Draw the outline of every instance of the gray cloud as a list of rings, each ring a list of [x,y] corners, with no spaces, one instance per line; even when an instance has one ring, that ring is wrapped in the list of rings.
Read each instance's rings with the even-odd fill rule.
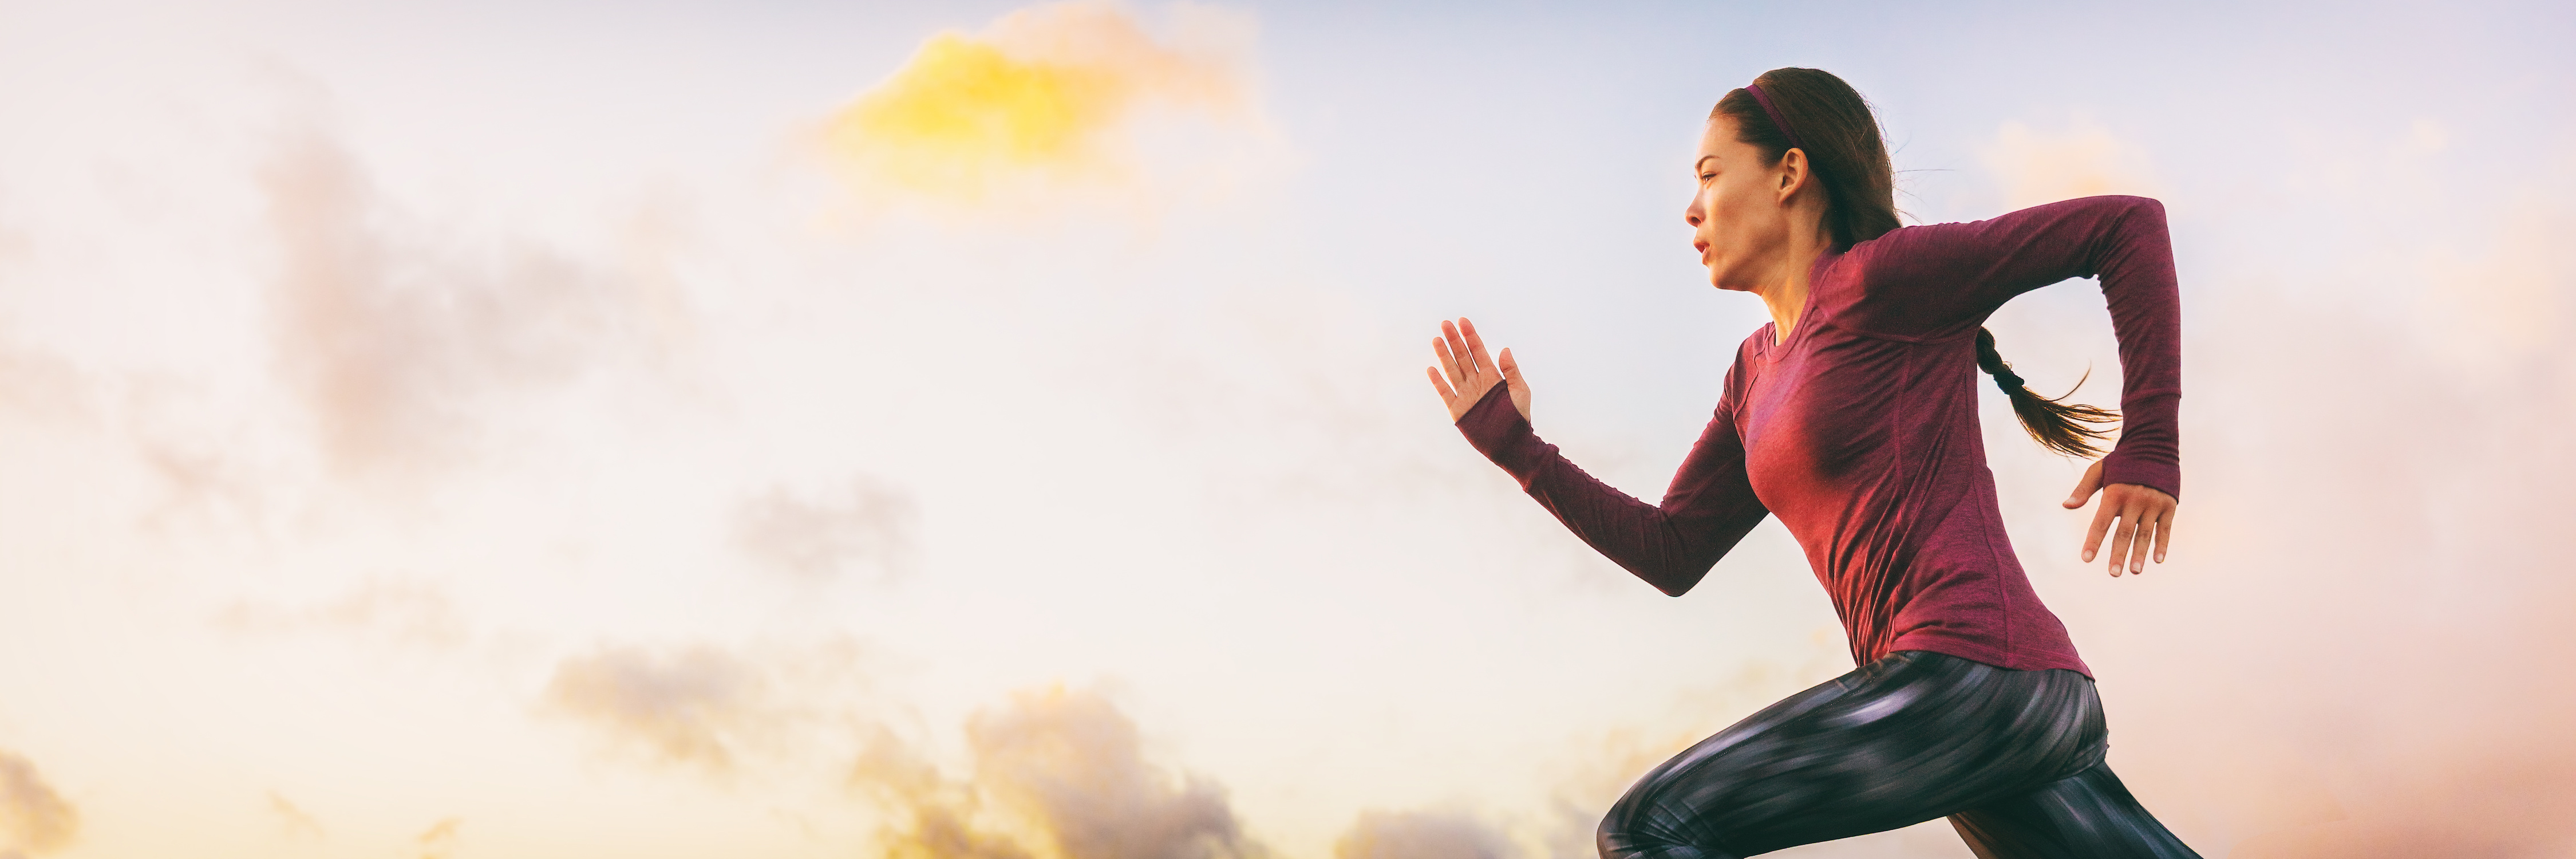
[[[573,378],[609,351],[643,346],[673,310],[631,280],[521,241],[486,250],[447,241],[381,197],[356,162],[337,142],[316,131],[291,134],[260,174],[279,255],[277,275],[270,292],[273,348],[282,373],[312,413],[322,447],[334,466],[358,470],[451,459],[467,451],[479,427],[477,411],[493,394],[557,386]]]
[[[978,713],[966,727],[976,766],[971,781],[946,781],[916,755],[882,734],[854,771],[854,780],[891,804],[902,827],[888,833],[888,854],[936,859],[1008,859],[1049,853],[1069,859],[1237,859],[1266,856],[1268,852],[1245,837],[1222,788],[1204,779],[1174,775],[1146,760],[1137,726],[1110,702],[1094,693],[1057,688],[1016,694],[1007,705]],[[991,814],[1022,825],[986,828],[975,823]]]
[[[1203,859],[1243,855],[1244,847],[1235,818],[1220,787],[1196,778],[1176,779],[1144,760],[1139,732],[1133,722],[1100,695],[1058,689],[1018,695],[1011,706],[982,714],[969,723],[968,734],[977,755],[978,777],[1008,801],[1019,801],[1038,811],[1067,859]]]
[[[78,811],[46,782],[27,759],[12,753],[0,752],[0,855],[21,853],[30,855],[51,852],[69,844],[77,833],[80,823]]]
[[[803,578],[823,579],[849,572],[871,573],[880,579],[900,574],[910,557],[916,506],[910,494],[867,478],[853,480],[845,492],[816,497],[801,496],[781,487],[741,503],[732,519],[732,540],[738,551],[770,568]]]
[[[217,627],[241,633],[346,632],[398,643],[444,648],[461,646],[471,639],[473,629],[445,590],[433,584],[403,579],[383,578],[368,580],[339,598],[301,605],[281,606],[239,601],[215,616]]]
[[[603,731],[621,745],[633,747],[662,762],[694,766],[716,774],[731,771],[748,745],[759,743],[778,729],[785,716],[774,703],[771,677],[761,667],[739,656],[706,645],[661,653],[639,648],[614,648],[561,662],[543,694],[547,705]]]

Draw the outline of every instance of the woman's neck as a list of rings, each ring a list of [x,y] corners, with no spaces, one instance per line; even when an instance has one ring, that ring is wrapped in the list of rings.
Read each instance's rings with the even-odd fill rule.
[[[1809,277],[1815,261],[1826,249],[1823,244],[1811,239],[1807,241],[1793,241],[1783,262],[1784,269],[1775,278],[1772,285],[1759,292],[1774,321],[1775,345],[1785,341],[1799,322],[1810,291]]]

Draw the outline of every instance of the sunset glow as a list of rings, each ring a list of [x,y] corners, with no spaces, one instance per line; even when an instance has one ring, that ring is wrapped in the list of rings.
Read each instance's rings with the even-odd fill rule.
[[[2576,226],[2575,14],[2548,4],[2340,9],[2119,7],[1830,8],[1693,4],[583,3],[0,3],[0,859],[769,859],[1587,859],[1599,816],[1641,773],[1713,730],[1852,667],[1839,624],[1797,546],[1775,522],[1756,529],[1688,596],[1668,599],[1588,549],[1463,440],[1422,378],[1438,319],[1468,316],[1527,371],[1539,433],[1590,473],[1652,502],[1709,418],[1735,345],[1770,319],[1758,300],[1711,290],[1688,242],[1686,163],[1714,99],[1770,67],[1812,64],[1848,78],[1882,111],[1908,223],[1971,220],[2078,194],[2150,194],[2166,202],[2183,285],[2185,486],[2171,563],[2115,580],[2077,558],[2085,512],[2057,506],[2084,466],[2037,450],[1986,391],[1983,439],[2013,550],[2101,680],[2114,768],[2150,809],[2209,858],[2576,857],[2576,691],[2551,678],[2576,659],[2576,580],[2550,537],[2576,512],[2576,264],[2556,248]],[[1988,323],[2032,388],[2114,403],[2120,361],[2097,285],[2079,279],[2016,298]],[[1795,859],[1966,859],[1945,822],[1774,853]]]

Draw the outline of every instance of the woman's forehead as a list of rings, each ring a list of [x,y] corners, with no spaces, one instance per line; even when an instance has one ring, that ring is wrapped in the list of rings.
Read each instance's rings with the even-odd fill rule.
[[[1701,138],[1704,143],[1712,141],[1735,142],[1740,138],[1738,119],[1733,116],[1720,114],[1711,117],[1703,124]]]
[[[1735,123],[1731,117],[1720,116],[1711,119],[1705,126],[1694,157],[1694,164],[1713,158],[1720,158],[1742,146],[1735,133]]]

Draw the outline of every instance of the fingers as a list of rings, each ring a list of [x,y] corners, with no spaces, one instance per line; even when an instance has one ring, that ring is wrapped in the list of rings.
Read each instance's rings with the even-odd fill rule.
[[[1450,403],[1457,399],[1457,395],[1451,386],[1443,377],[1441,371],[1436,368],[1426,367],[1426,372],[1435,388],[1445,403]]]
[[[2061,505],[2067,509],[2080,509],[2100,487],[2102,464],[2097,458],[2088,468],[2070,495]],[[2091,559],[2088,552],[2087,560]]]
[[[1530,390],[1510,349],[1506,348],[1502,351],[1498,365],[1505,382],[1504,386],[1516,409],[1524,420],[1532,419],[1531,405],[1532,399]]]
[[[1450,321],[1444,320],[1442,324],[1443,337],[1447,348],[1458,366],[1458,371],[1462,374],[1459,378],[1464,379],[1478,375],[1484,368],[1473,363],[1474,355],[1468,348],[1465,340],[1458,327]]]
[[[2126,539],[2119,540],[2123,554],[2112,562],[2117,565],[2124,559],[2127,571],[2132,574],[2142,573],[2153,541],[2153,518],[2147,514],[2148,503],[2142,497],[2124,506],[2123,524],[2129,535]]]
[[[2087,563],[2093,561],[2107,531],[2116,516],[2116,512],[2112,506],[2106,503],[2097,508],[2096,514],[2087,528],[2087,536],[2083,547],[2082,560]]]
[[[2157,529],[2157,520],[2142,509],[2137,514],[2139,523],[2135,543],[2130,547],[2129,562],[2129,573],[2133,575],[2142,574],[2146,567]]]
[[[1430,372],[1435,387],[1450,404],[1454,415],[1463,407],[1462,400],[1480,399],[1488,393],[1496,382],[1504,382],[1523,418],[1527,417],[1528,387],[1519,374],[1519,367],[1506,348],[1500,361],[1496,360],[1469,319],[1462,317],[1454,321],[1444,320],[1441,324],[1441,336],[1433,340],[1434,350],[1440,361],[1439,368]]]
[[[1471,320],[1463,317],[1459,320],[1469,352],[1480,371],[1491,372],[1497,367],[1496,362],[1478,333]]]
[[[1435,352],[1439,359],[1442,370],[1446,373],[1449,383],[1462,391],[1468,389],[1466,369],[1461,366],[1457,356],[1445,338],[1434,338],[1433,343]]]
[[[2116,577],[2122,574],[2124,564],[2130,559],[2132,546],[2138,535],[2137,515],[2134,509],[2124,506],[2120,512],[2120,524],[2111,534],[2108,568],[2111,575]],[[2111,506],[2106,498],[2105,508]]]
[[[2156,539],[2154,551],[2154,560],[2159,564],[2165,563],[2177,509],[2172,506],[2166,506],[2156,522]]]
[[[2083,554],[2083,561],[2093,561],[2106,534],[2109,538],[2108,572],[2114,576],[2143,573],[2152,550],[2153,561],[2160,564],[2166,561],[2178,505],[2171,496],[2153,488],[2135,484],[2117,484],[2101,488],[2101,502],[2088,528]]]

